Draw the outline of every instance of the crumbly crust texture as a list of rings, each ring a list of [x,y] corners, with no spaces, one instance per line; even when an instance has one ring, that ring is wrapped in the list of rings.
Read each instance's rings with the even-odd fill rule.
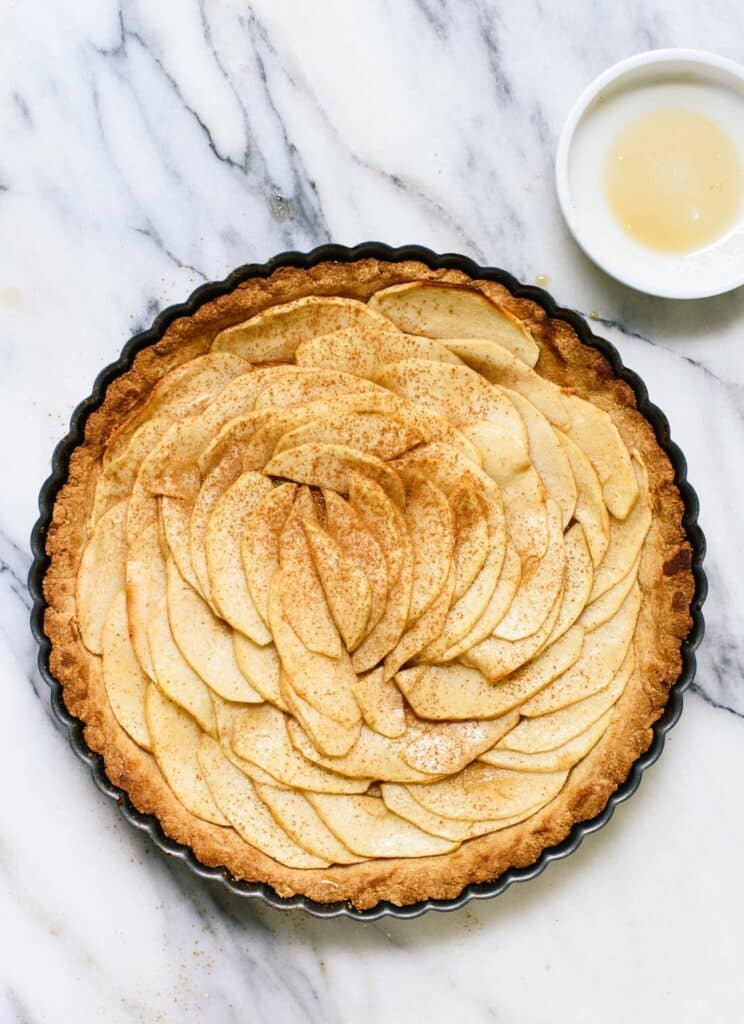
[[[103,403],[87,419],[83,443],[72,452],[67,481],[58,493],[47,538],[50,563],[43,586],[46,599],[45,631],[51,642],[50,668],[61,684],[66,708],[84,723],[84,737],[90,748],[103,756],[106,773],[141,812],[156,815],[166,835],[187,846],[204,866],[225,866],[236,879],[265,882],[285,898],[299,893],[321,903],[347,899],[358,909],[371,908],[383,899],[400,906],[430,898],[453,899],[469,884],[492,881],[509,868],[534,864],[542,851],[563,841],[575,823],[597,816],[652,740],[652,725],[660,716],[681,669],[680,645],[691,628],[690,606],[694,590],[690,546],[682,525],[683,505],[668,457],[657,443],[651,426],[637,409],[633,389],[615,376],[603,354],[583,344],[568,323],[551,318],[534,302],[516,298],[501,284],[470,278],[456,270],[433,270],[419,262],[388,263],[367,258],[353,263],[323,262],[310,269],[280,268],[267,278],[246,280],[229,294],[206,303],[192,316],[175,320],[157,343],[139,352],[131,368],[109,384]],[[572,770],[561,792],[538,813],[515,826],[465,842],[456,852],[436,857],[383,860],[312,870],[287,868],[246,843],[232,830],[204,822],[187,811],[170,790],[151,755],[132,741],[114,718],[105,692],[99,660],[88,652],[80,639],[75,606],[75,579],[89,532],[89,519],[102,452],[118,425],[167,371],[207,351],[217,333],[270,307],[309,295],[338,295],[365,301],[382,288],[411,281],[438,281],[473,286],[497,301],[529,327],[540,348],[539,373],[608,411],[627,446],[639,450],[648,469],[653,523],[645,543],[639,575],[643,601],[636,631],[636,669],[616,707],[614,719],[598,744]]]

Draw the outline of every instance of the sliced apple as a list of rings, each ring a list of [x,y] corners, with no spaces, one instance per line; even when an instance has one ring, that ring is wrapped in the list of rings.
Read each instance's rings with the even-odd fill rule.
[[[593,564],[597,567],[603,559],[609,542],[610,530],[610,521],[599,478],[591,463],[582,450],[566,435],[559,431],[555,431],[568,458],[577,488],[577,500],[573,517],[582,525],[592,557]]]
[[[404,514],[413,549],[414,561],[413,585],[408,620],[414,623],[436,600],[445,586],[451,569],[455,537],[452,509],[445,494],[425,477],[415,477],[412,481],[407,497]]]
[[[362,637],[363,640],[378,623],[383,613],[387,599],[387,575],[386,564],[379,544],[372,534],[363,524],[360,517],[348,503],[333,491],[322,490],[325,507],[326,529],[347,558],[355,564],[358,570],[364,573],[370,588],[370,609]]]
[[[296,411],[298,415],[302,412],[302,419],[296,426],[316,420],[324,420],[330,417],[341,420],[344,416],[368,415],[375,414],[387,419],[404,424],[408,436],[415,434],[423,441],[430,442],[437,441],[449,444],[458,449],[467,458],[480,466],[479,454],[458,429],[439,416],[409,402],[384,388],[379,388],[315,401]]]
[[[377,385],[363,378],[350,374],[334,370],[310,369],[297,368],[295,373],[273,377],[268,380],[256,398],[255,409],[290,407],[295,408],[312,402],[376,389]]]
[[[577,661],[583,644],[583,630],[577,627],[503,682],[492,683],[478,670],[458,663],[435,666],[421,666],[399,672],[394,679],[419,718],[437,720],[493,719],[518,707]]]
[[[149,680],[143,672],[130,640],[125,593],[122,589],[111,603],[102,629],[102,674],[107,696],[115,718],[120,725],[137,744],[147,750],[151,750],[151,741],[145,715],[145,696]]]
[[[369,306],[387,317],[402,330],[408,333],[436,338],[483,338],[495,341],[530,366],[535,366],[539,356],[539,348],[529,332],[516,317],[481,292],[468,287],[440,282],[411,282],[381,290],[370,298]]]
[[[475,580],[465,593],[457,601],[451,602],[444,621],[435,639],[417,654],[418,661],[435,662],[443,659],[450,649],[464,636],[471,632],[478,621],[484,614],[495,592],[502,568],[505,549],[493,546],[489,543],[486,549],[488,553],[484,566]]]
[[[193,508],[193,499],[161,495],[158,500],[160,513],[160,519],[168,548],[181,574],[195,590],[200,591],[200,584],[191,562],[190,539],[190,521]]]
[[[279,539],[294,501],[297,489],[295,484],[285,483],[276,487],[264,498],[248,521],[241,549],[243,565],[249,590],[255,605],[264,622],[268,625],[268,602],[271,585],[274,575],[279,568]]]
[[[235,629],[243,633],[256,644],[263,645],[270,643],[272,637],[256,608],[247,585],[240,552],[243,538],[249,518],[272,487],[267,478],[256,472],[249,471],[242,474],[215,502],[207,523],[205,548],[207,568],[213,600],[222,617]]]
[[[519,712],[513,711],[497,718],[471,721],[437,722],[420,721],[411,716],[403,755],[407,763],[412,767],[429,774],[452,774],[463,769],[513,728],[519,720]]]
[[[303,756],[291,742],[287,728],[288,719],[277,708],[264,704],[241,709],[236,716],[231,733],[232,748],[240,758],[256,764],[275,778],[278,782],[297,790],[312,790],[320,792],[351,793],[364,792],[371,782],[371,778],[360,778],[352,779],[317,765]]]
[[[540,558],[544,555],[548,541],[546,491],[538,474],[530,463],[527,447],[515,446],[511,437],[499,425],[487,422],[480,422],[464,428],[465,435],[478,447],[482,457],[484,470],[499,486],[503,500],[507,531],[518,552],[523,559]]]
[[[533,754],[560,748],[576,737],[584,733],[613,708],[621,696],[635,668],[635,656],[632,644],[608,687],[593,695],[564,708],[533,719],[523,719],[519,726],[520,731],[512,741],[513,746],[521,748],[518,752],[523,753],[522,748],[528,748],[528,753]],[[498,745],[506,747],[508,737]]]
[[[109,442],[103,456],[103,464],[107,469],[131,450],[131,441],[142,426],[157,423],[161,433],[166,423],[192,415],[203,408],[236,377],[249,371],[251,366],[243,359],[230,353],[209,353],[189,360],[165,374],[151,389],[146,400],[135,409],[118,428]]]
[[[388,598],[382,616],[374,628],[352,654],[352,665],[355,672],[361,674],[375,667],[389,655],[400,641],[406,627],[413,576],[413,560],[409,545],[405,550],[404,560],[398,577],[388,592]],[[390,678],[390,674],[386,667],[386,678]]]
[[[524,813],[515,817],[486,820],[471,822],[446,818],[427,810],[412,797],[405,786],[392,783],[384,783],[381,787],[383,799],[388,809],[433,835],[456,841],[462,841],[503,829],[520,821],[526,816]],[[528,809],[528,815],[533,809]]]
[[[403,478],[409,481],[423,476],[433,481],[450,498],[464,483],[476,489],[485,514],[492,558],[498,563],[503,559],[506,545],[506,530],[503,504],[498,488],[487,474],[471,463],[457,450],[448,445],[432,443],[411,451],[393,464]]]
[[[236,631],[233,635],[233,641],[237,663],[242,673],[253,687],[265,700],[286,711],[287,709],[281,694],[279,682],[280,668],[280,661],[275,645],[271,643],[263,646],[257,644],[244,634]]]
[[[227,700],[250,703],[256,703],[262,700],[261,696],[249,683],[238,666],[234,651],[231,629],[213,614],[209,607],[181,576],[174,562],[170,558],[167,562],[167,594],[168,616],[173,636],[185,659],[210,688]]]
[[[214,692],[210,691],[217,731],[217,737],[222,746],[231,748],[233,731],[236,722],[246,710],[246,705],[242,703],[227,701]],[[252,708],[260,705],[251,705]]]
[[[527,565],[523,572],[521,582],[510,607],[501,621],[494,629],[494,635],[500,639],[512,641],[522,640],[536,633],[545,621],[564,587],[566,572],[566,554],[561,522],[561,511],[557,503],[550,498],[547,503],[548,535],[548,545],[544,556],[538,561]]]
[[[524,664],[498,685],[506,693],[510,691],[520,694],[520,700],[525,700],[531,694],[539,692],[555,679],[570,669],[579,659],[583,651],[585,635],[582,625],[577,624],[569,629],[561,638],[548,646],[544,645],[536,656]]]
[[[494,768],[478,761],[453,777],[426,785],[408,785],[408,792],[418,802],[432,813],[457,820],[473,821],[513,817],[527,809],[543,806],[560,792],[568,775],[566,771],[540,774]]]
[[[256,793],[253,783],[234,765],[226,758],[218,743],[203,735],[198,753],[199,766],[216,803],[229,822],[246,842],[288,867],[301,868],[328,867],[328,862],[307,852],[304,848],[294,842],[276,822],[266,806]]]
[[[173,638],[168,618],[166,601],[164,598],[155,608],[148,622],[147,635],[157,685],[165,696],[188,712],[205,732],[216,736],[216,725],[213,704],[209,689],[184,658]]]
[[[252,411],[228,420],[197,456],[196,465],[202,479],[206,479],[215,468],[227,458],[233,461],[236,475],[245,470],[260,470],[271,455],[277,440],[284,431],[292,429],[306,420],[301,410],[284,410],[262,409]]]
[[[390,322],[366,304],[355,300],[332,296],[308,296],[285,304],[273,306],[244,322],[225,329],[217,334],[211,351],[230,351],[254,363],[291,362],[301,341],[342,329],[358,327],[378,332],[395,331]]]
[[[200,413],[174,423],[142,464],[141,473],[151,493],[194,499],[201,483],[200,461],[227,423],[252,412],[258,394],[269,380],[275,380],[301,372],[290,366],[248,372],[236,378]]]
[[[490,382],[517,392],[530,402],[554,425],[567,430],[571,421],[564,404],[564,397],[560,387],[539,375],[521,359],[496,342],[480,338],[447,338],[443,343],[447,349]]]
[[[146,695],[146,711],[148,727],[152,742],[152,749],[159,768],[176,797],[186,809],[197,817],[217,825],[226,826],[230,824],[215,802],[201,772],[197,758],[200,740],[204,734],[195,720],[179,706],[166,698],[155,685],[149,684]]]
[[[578,496],[577,488],[568,458],[550,423],[536,407],[516,392],[503,389],[522,417],[527,429],[531,460],[549,496],[557,502],[561,510],[563,527],[567,526],[573,516]]]
[[[318,421],[332,420],[342,429],[346,417],[375,416],[391,422],[396,430],[394,435],[388,429],[380,443],[383,448],[400,444],[407,438],[418,437],[422,440],[447,442],[461,450],[465,456],[479,464],[478,454],[457,429],[440,417],[428,414],[383,388],[379,387],[358,392],[323,397],[294,408],[263,408],[242,414],[224,424],[215,437],[200,454],[197,461],[202,476],[232,448],[241,448],[241,455],[262,430],[275,421],[282,425],[281,435]],[[278,436],[274,441],[278,451],[287,447]],[[254,376],[265,378],[266,371],[258,371]],[[345,443],[333,439],[330,443]],[[256,468],[253,464],[243,468]],[[282,372],[293,369],[287,366]]]
[[[353,651],[363,639],[370,614],[372,598],[372,591],[366,575],[353,560],[346,556],[338,544],[313,520],[303,518],[302,523],[314,565],[317,572],[332,616],[348,651]]]
[[[611,514],[621,520],[626,518],[638,497],[638,486],[628,450],[609,414],[594,404],[573,395],[565,399],[571,419],[571,427],[565,432],[587,456],[595,469],[601,483],[605,501]]]
[[[652,516],[649,504],[648,479],[646,468],[638,454],[634,452],[632,462],[638,488],[638,499],[630,512],[623,521],[615,519],[611,522],[609,545],[602,562],[597,568],[589,601],[594,602],[605,594],[629,573],[640,553],[652,520]]]
[[[432,648],[428,648],[425,656],[428,661],[450,661],[461,656],[490,636],[511,605],[520,583],[522,571],[520,559],[510,541],[506,543],[503,564],[496,586],[483,612],[466,634],[439,655],[435,658],[432,654]]]
[[[526,426],[511,402],[514,421],[506,424],[488,419],[472,421],[461,428],[463,433],[479,451],[483,470],[502,487],[516,474],[531,468],[529,443]],[[507,392],[497,391],[503,397]]]
[[[631,646],[609,685],[601,691],[574,704],[535,718],[524,718],[515,729],[498,744],[499,748],[526,754],[536,754],[560,748],[589,729],[610,710],[621,696],[634,670],[636,657]]]
[[[310,739],[312,746],[324,755],[332,758],[344,756],[354,745],[357,741],[362,727],[361,716],[358,722],[348,725],[321,713],[301,696],[294,688],[288,674],[282,671],[280,675],[280,689],[285,702],[293,716]]]
[[[492,507],[489,511],[491,515],[498,515],[503,521],[503,512],[498,488],[491,477],[469,459],[457,448],[446,443],[431,442],[414,449],[392,463],[396,470],[407,479],[424,476],[435,481],[437,485],[450,497],[465,483],[474,486],[480,497]]]
[[[213,595],[207,560],[207,537],[209,520],[219,500],[238,478],[241,470],[239,460],[228,458],[219,463],[207,476],[198,492],[190,515],[189,534],[189,548],[191,564],[199,584],[197,589],[200,594],[215,611],[219,611]]]
[[[295,354],[295,361],[298,366],[306,366],[331,368],[374,380],[379,365],[413,357],[453,363],[460,362],[459,358],[437,341],[430,338],[408,335],[397,330],[388,322],[382,330],[378,327],[357,325],[314,336],[300,343]]]
[[[240,757],[234,751],[228,738],[229,733],[218,727],[219,731],[218,739],[222,750],[226,758],[255,784],[271,786],[278,789],[289,791],[289,787],[282,784],[270,774],[256,764]],[[219,701],[224,707],[228,706],[228,702],[225,702],[215,694],[214,698],[216,707]],[[244,709],[246,705],[232,705],[240,710]],[[218,721],[229,716],[218,714]]]
[[[88,650],[95,654],[100,654],[102,650],[102,633],[107,614],[113,600],[125,584],[127,548],[125,530],[127,505],[121,501],[102,517],[95,528],[83,552],[77,577],[75,597],[77,616],[81,637]]]
[[[115,433],[103,453],[103,468],[97,483],[91,520],[94,524],[116,502],[128,496],[140,467],[175,421],[189,417],[204,409],[236,375],[243,374],[251,368],[245,361],[225,353],[199,357],[186,363],[167,374],[153,387],[147,400],[130,415]]]
[[[310,650],[302,641],[291,625],[285,611],[287,597],[287,579],[281,571],[276,574],[269,599],[269,622],[278,654],[293,690],[317,712],[349,728],[356,726],[361,720],[361,714],[353,692],[355,676],[347,653],[342,649],[339,657],[333,658]]]
[[[391,333],[389,324],[386,331],[357,327],[345,327],[325,333],[308,337],[301,341],[295,352],[295,361],[298,366],[332,369],[337,369],[350,374],[372,380],[378,363],[377,351],[381,346],[385,333]]]
[[[116,432],[102,454],[102,471],[97,481],[92,516],[93,522],[114,503],[128,494],[141,463],[159,441],[175,420],[165,413],[155,413],[152,418],[141,418],[134,428],[120,439]],[[126,420],[122,426],[126,427]]]
[[[497,423],[518,442],[524,438],[525,427],[506,393],[488,383],[474,371],[463,365],[454,365],[418,359],[409,359],[383,366],[378,375],[379,383],[401,397],[415,404],[426,412],[441,417],[456,426],[490,419]]]
[[[285,788],[277,779],[256,764],[239,756],[232,747],[232,736],[235,723],[245,709],[247,705],[228,702],[214,693],[212,694],[218,731],[218,740],[226,758],[254,783],[265,784]]]
[[[279,452],[308,443],[341,445],[353,448],[383,460],[393,459],[423,440],[422,435],[401,420],[374,411],[334,415],[312,421],[283,434],[275,449]]]
[[[158,521],[158,507],[157,500],[147,487],[141,468],[136,477],[127,503],[126,526],[126,539],[129,546],[135,544],[138,538]]]
[[[537,717],[567,706],[594,694],[608,685],[622,663],[632,642],[641,602],[640,590],[636,584],[614,617],[586,636],[581,656],[572,667],[529,701],[523,705],[522,712],[526,717]]]
[[[384,677],[386,681],[391,679],[401,666],[413,658],[440,636],[448,615],[454,583],[454,565],[451,564],[448,579],[443,590],[433,603],[412,626],[408,628],[391,652],[386,655],[384,665]]]
[[[267,476],[278,477],[333,490],[342,494],[348,494],[351,473],[358,473],[378,483],[398,506],[403,506],[405,497],[402,483],[396,473],[384,462],[376,458],[343,445],[333,445],[310,443],[275,454],[263,470]]]
[[[441,443],[456,449],[471,463],[480,469],[482,461],[477,449],[462,431],[437,414],[399,398],[388,391],[382,391],[387,396],[394,401],[390,412],[398,418],[403,419],[413,428],[421,433],[427,443]]]
[[[362,473],[352,472],[349,481],[349,503],[378,544],[385,559],[387,571],[388,590],[399,577],[406,554],[413,559],[410,539],[404,518],[395,502],[390,499],[381,486]]]
[[[375,538],[383,552],[387,565],[388,593],[384,611],[379,621],[352,655],[352,666],[359,675],[378,665],[398,643],[405,629],[409,612],[413,580],[413,555],[411,541],[403,518],[396,506],[375,483],[357,474],[351,478],[350,502]]]
[[[144,422],[135,432],[122,454],[106,464],[105,459],[108,449],[104,449],[104,466],[97,480],[91,517],[91,523],[97,523],[102,515],[119,501],[127,499],[132,491],[136,478],[145,459],[160,441],[173,422],[172,418],[162,415],[150,421]]]
[[[297,751],[315,764],[353,779],[373,779],[398,782],[429,781],[436,776],[410,766],[404,757],[408,742],[406,736],[398,738],[388,738],[363,725],[358,738],[347,754],[340,756],[327,756],[317,749],[297,722],[290,719],[288,723],[289,736]]]
[[[532,753],[521,753],[501,748],[500,744],[481,755],[480,760],[495,767],[521,771],[542,773],[569,770],[590,752],[603,736],[611,721],[612,711],[608,711],[591,726],[564,744],[548,751]]]
[[[495,682],[503,679],[527,663],[541,651],[550,635],[559,615],[562,598],[562,591],[558,596],[553,607],[540,628],[530,636],[516,641],[504,640],[492,635],[464,653],[461,658],[466,664],[479,669],[486,677]]]
[[[308,799],[331,831],[346,847],[359,856],[377,858],[420,857],[441,855],[456,849],[458,844],[429,834],[389,811],[381,798],[369,796],[335,796],[324,794],[308,794]]]
[[[641,560],[641,554],[639,554],[630,571],[599,598],[588,604],[583,611],[581,617],[581,623],[589,633],[613,617],[625,600],[637,579]]]
[[[162,601],[165,593],[165,566],[160,545],[159,528],[155,522],[129,548],[126,566],[126,594],[130,636],[138,659],[143,670],[150,679],[155,680],[155,673],[149,648],[147,629],[151,615]]]
[[[455,584],[453,592],[453,601],[458,601],[472,585],[482,570],[490,549],[487,517],[475,483],[469,480],[459,487],[450,497],[455,526],[455,544],[453,554],[455,565]]]
[[[406,726],[403,700],[400,691],[392,681],[385,681],[382,666],[363,675],[357,676],[354,685],[354,694],[361,710],[365,722],[370,728],[384,736],[395,739],[405,733]]]
[[[138,470],[138,465],[132,465],[131,479],[117,478],[113,479],[104,472],[100,472],[96,481],[93,497],[93,506],[90,513],[90,526],[95,527],[103,516],[121,502],[127,502]]]
[[[347,864],[358,863],[360,858],[349,850],[330,830],[304,794],[264,784],[256,784],[255,790],[270,812],[275,821],[292,840],[311,854],[333,864]]]
[[[548,647],[560,638],[577,621],[584,611],[592,586],[594,573],[592,559],[581,524],[577,522],[564,535],[566,562],[565,586],[559,616],[546,645]],[[582,625],[586,625],[582,617]]]

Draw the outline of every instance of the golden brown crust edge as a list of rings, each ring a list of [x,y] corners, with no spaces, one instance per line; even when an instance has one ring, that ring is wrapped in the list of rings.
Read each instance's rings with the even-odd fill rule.
[[[575,823],[597,815],[652,741],[652,725],[662,714],[670,689],[681,671],[680,646],[691,628],[690,606],[694,591],[690,546],[682,526],[683,505],[668,458],[659,446],[649,423],[637,410],[633,389],[615,376],[603,354],[583,344],[568,323],[552,319],[534,302],[518,299],[497,283],[471,279],[456,270],[433,270],[419,262],[388,263],[368,258],[353,263],[325,262],[307,270],[281,267],[267,279],[252,279],[169,326],[161,340],[138,354],[131,369],[110,383],[102,405],[87,418],[83,443],[72,452],[67,480],[57,496],[47,538],[50,565],[43,584],[48,605],[43,626],[51,642],[50,669],[62,685],[65,707],[85,723],[84,736],[90,748],[102,755],[109,780],[126,791],[137,810],[157,816],[166,835],[191,848],[205,866],[225,866],[235,878],[268,883],[283,897],[300,893],[320,903],[346,899],[361,910],[385,900],[401,906],[429,898],[454,899],[467,884],[491,881],[510,868],[532,865],[543,850],[564,840]],[[528,323],[541,349],[539,367],[542,374],[608,410],[628,446],[639,449],[648,468],[654,523],[645,546],[639,575],[644,600],[636,634],[637,669],[618,704],[614,721],[597,746],[572,770],[561,793],[538,813],[519,825],[466,842],[454,853],[432,858],[369,861],[362,864],[318,870],[288,869],[247,844],[232,831],[200,821],[183,808],[163,779],[150,754],[138,747],[117,724],[105,695],[98,661],[84,649],[76,625],[74,583],[84,544],[101,453],[114,429],[165,372],[207,350],[216,333],[273,305],[311,294],[341,295],[365,301],[380,288],[417,279],[474,285]]]

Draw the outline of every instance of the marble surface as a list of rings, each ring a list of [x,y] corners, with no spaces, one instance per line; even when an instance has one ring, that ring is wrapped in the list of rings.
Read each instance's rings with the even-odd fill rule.
[[[0,1022],[259,1022],[496,1021],[515,1024],[649,1021],[736,1022],[744,1015],[741,779],[744,775],[744,615],[741,452],[744,446],[744,290],[693,305],[645,298],[607,279],[578,252],[560,219],[553,190],[552,159],[563,116],[586,81],[617,59],[653,46],[699,46],[744,59],[744,8],[730,0],[670,0],[546,4],[536,0],[322,0],[168,0],[118,4],[109,0],[8,0],[0,6],[0,643],[3,706],[0,729]],[[371,238],[459,251],[546,284],[559,301],[593,316],[667,412],[701,498],[711,587],[698,682],[661,761],[608,827],[568,860],[492,902],[411,922],[323,922],[255,908],[196,881],[128,826],[95,787],[52,723],[28,628],[29,534],[53,447],[97,372],[159,309],[242,263],[331,240],[348,244]]]

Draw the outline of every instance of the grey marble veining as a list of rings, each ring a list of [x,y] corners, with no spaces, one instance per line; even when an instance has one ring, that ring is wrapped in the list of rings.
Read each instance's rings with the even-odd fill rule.
[[[570,241],[553,196],[552,161],[562,121],[579,90],[606,65],[649,46],[697,46],[744,60],[744,9],[729,0],[598,4],[505,0],[323,0],[167,0],[157,3],[98,0],[7,2],[0,11],[0,326],[0,670],[6,702],[0,720],[0,1022],[356,1022],[392,1020],[548,1022],[739,1021],[744,993],[740,964],[744,892],[741,882],[744,679],[742,536],[744,420],[744,290],[694,304],[656,300],[628,290],[596,270]],[[647,382],[652,397],[667,413],[701,499],[711,591],[697,683],[662,760],[608,828],[537,880],[455,914],[363,925],[270,913],[194,879],[128,826],[93,785],[51,720],[28,629],[28,537],[51,451],[99,369],[164,307],[239,264],[330,240],[350,244],[370,238],[463,252],[530,282],[542,276],[558,301],[583,311]]]

